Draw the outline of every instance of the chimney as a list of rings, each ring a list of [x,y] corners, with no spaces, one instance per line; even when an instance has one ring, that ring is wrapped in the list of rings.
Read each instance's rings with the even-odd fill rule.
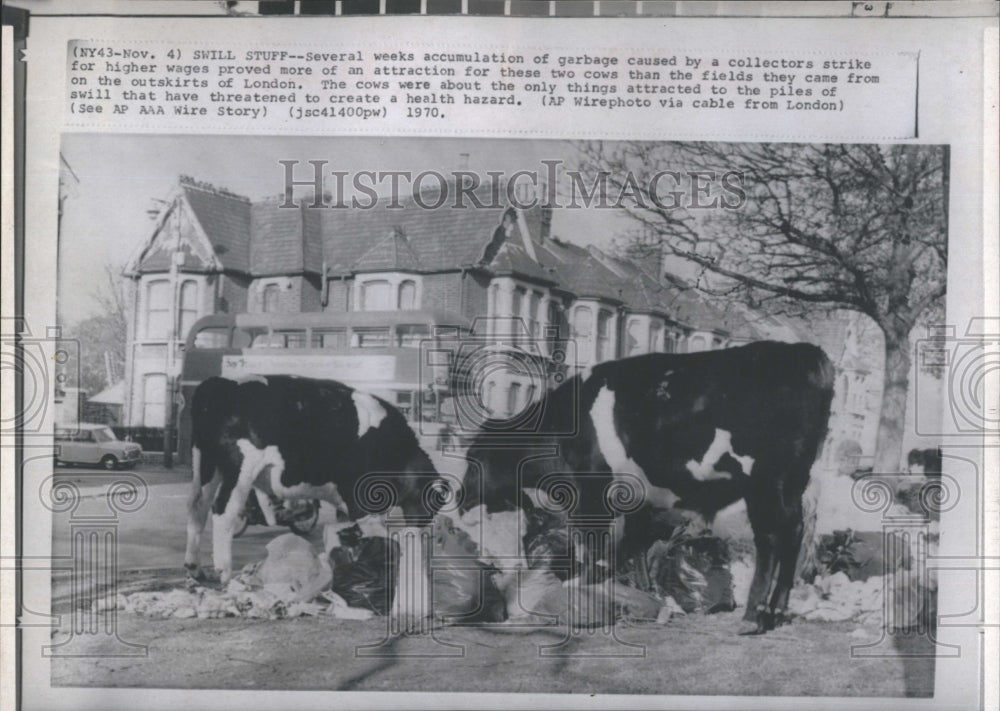
[[[543,204],[541,207],[540,228],[538,238],[539,243],[544,244],[549,238],[551,231],[552,214],[553,208],[549,205]]]

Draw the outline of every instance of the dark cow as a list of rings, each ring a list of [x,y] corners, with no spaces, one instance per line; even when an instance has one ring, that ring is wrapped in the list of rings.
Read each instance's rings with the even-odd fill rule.
[[[386,401],[338,382],[290,376],[256,376],[241,383],[215,376],[198,385],[191,402],[193,486],[189,503],[188,535],[185,565],[192,577],[201,578],[198,562],[201,535],[211,506],[213,513],[213,558],[224,584],[232,574],[231,544],[235,523],[253,486],[285,499],[322,499],[346,508],[354,518],[382,503],[400,505],[406,523],[425,524],[443,500],[435,469],[402,414]],[[400,576],[420,574],[426,560],[408,562],[400,560]],[[380,474],[383,484],[373,489],[366,487],[365,475]],[[423,590],[426,586],[411,584],[406,590]]]
[[[500,422],[488,422],[468,450],[464,510],[482,502],[490,511],[530,505],[518,495],[521,488],[537,487],[548,474],[574,471],[579,494],[577,513],[586,516],[605,511],[603,497],[615,474],[633,475],[646,490],[646,502],[659,507],[677,506],[701,512],[707,519],[741,498],[745,498],[756,544],[756,567],[744,617],[754,623],[753,633],[763,633],[780,623],[788,601],[803,532],[801,500],[814,461],[825,438],[833,391],[834,369],[821,349],[813,345],[759,342],[736,348],[692,354],[650,354],[597,365],[564,383],[544,398],[536,432],[511,437]],[[548,445],[559,454],[548,458],[536,453]],[[631,517],[627,517],[623,528],[627,539]]]

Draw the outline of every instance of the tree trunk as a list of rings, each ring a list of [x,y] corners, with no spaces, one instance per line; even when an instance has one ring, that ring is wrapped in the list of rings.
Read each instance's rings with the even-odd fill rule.
[[[902,459],[902,449],[911,359],[908,329],[885,330],[885,346],[884,387],[877,438],[874,466],[874,473],[899,473]]]

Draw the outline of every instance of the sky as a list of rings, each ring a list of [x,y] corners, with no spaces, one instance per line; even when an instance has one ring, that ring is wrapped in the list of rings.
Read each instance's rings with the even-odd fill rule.
[[[570,142],[558,141],[463,138],[280,137],[89,134],[64,134],[61,151],[79,181],[64,205],[59,254],[59,312],[68,325],[101,312],[93,295],[106,264],[120,270],[150,235],[154,222],[148,211],[158,209],[183,174],[254,199],[284,193],[284,168],[278,160],[300,160],[296,179],[312,177],[309,160],[328,160],[327,171],[435,170],[446,174],[463,168],[479,173],[485,181],[487,171],[534,170],[544,174],[543,160],[560,159],[572,166],[576,154]],[[562,210],[554,210],[552,234],[577,243],[610,246],[612,238],[628,230],[628,224],[609,210]]]

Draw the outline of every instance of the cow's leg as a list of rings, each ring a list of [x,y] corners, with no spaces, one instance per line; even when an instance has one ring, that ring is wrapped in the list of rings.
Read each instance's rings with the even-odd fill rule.
[[[790,492],[786,489],[783,510],[784,517],[779,526],[776,548],[776,555],[778,563],[777,581],[770,600],[770,609],[776,625],[785,621],[789,596],[794,585],[796,569],[804,531],[801,497],[800,493]]]
[[[767,606],[776,582],[779,534],[783,517],[780,487],[774,479],[766,480],[771,472],[756,470],[746,496],[747,510],[753,531],[756,551],[755,570],[746,605],[744,620],[753,623],[753,627],[742,631],[741,634],[761,634],[774,628],[773,609]]]
[[[230,490],[225,485],[216,498],[213,513],[213,555],[214,565],[219,574],[221,583],[225,585],[232,576],[232,541],[238,516],[242,512],[252,487],[261,471],[270,463],[265,450],[261,450],[253,446],[249,441],[240,439],[237,444],[243,456],[239,472]]]
[[[196,445],[192,450],[192,486],[187,505],[188,512],[187,541],[184,565],[189,576],[195,580],[201,581],[205,577],[199,565],[201,538],[220,480],[215,471],[214,466],[206,462],[208,470],[208,480],[204,482],[202,468],[203,461],[200,449]]]

